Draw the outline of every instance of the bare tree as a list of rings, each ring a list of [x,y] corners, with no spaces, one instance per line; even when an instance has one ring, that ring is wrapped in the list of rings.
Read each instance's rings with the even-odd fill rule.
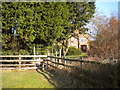
[[[117,17],[113,17],[115,16],[111,17],[110,17],[108,22],[104,22],[104,21],[105,20],[100,17],[96,18],[96,22],[95,20],[92,22],[96,23],[97,28],[97,32],[95,38],[95,39],[91,44],[92,47],[91,48],[90,54],[92,55],[96,55],[98,57],[105,59],[111,59],[118,58],[118,22],[119,24]],[[99,23],[98,25],[98,18],[100,22]]]

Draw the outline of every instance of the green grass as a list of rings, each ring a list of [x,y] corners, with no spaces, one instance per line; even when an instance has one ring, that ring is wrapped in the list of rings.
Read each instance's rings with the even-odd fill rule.
[[[83,57],[89,55],[87,53],[83,53],[80,55],[69,55],[65,56],[69,58],[70,57],[76,58],[74,57]]]
[[[55,88],[46,80],[44,76],[37,72],[32,70],[33,71],[17,71],[19,72],[15,71],[2,71],[2,87],[5,88]]]
[[[0,71],[0,90],[2,89],[2,71]]]

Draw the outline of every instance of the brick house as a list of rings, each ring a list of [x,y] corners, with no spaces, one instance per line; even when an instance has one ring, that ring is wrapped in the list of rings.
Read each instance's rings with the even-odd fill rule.
[[[73,46],[80,49],[84,52],[86,52],[90,50],[90,39],[91,37],[87,34],[78,34],[78,39],[74,37],[71,37],[69,40],[69,46]]]

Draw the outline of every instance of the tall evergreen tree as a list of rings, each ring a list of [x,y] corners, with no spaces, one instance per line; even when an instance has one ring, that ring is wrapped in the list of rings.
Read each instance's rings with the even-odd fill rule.
[[[81,3],[73,2],[2,2],[2,40],[3,54],[18,54],[18,52],[21,54],[23,54],[23,49],[25,54],[29,52],[31,52],[28,54],[32,54],[33,43],[34,44],[42,44],[45,46],[50,46],[57,42],[58,41],[65,40],[70,36],[72,31],[75,29],[79,29],[87,23],[92,16],[94,12],[94,3],[85,3],[79,2]],[[7,52],[10,51],[10,53]],[[82,13],[81,11],[82,9]]]
[[[18,2],[3,2],[2,5],[2,14],[3,18],[2,22],[3,28],[2,26],[3,42],[3,50],[11,50],[15,51],[14,55],[19,53],[15,53],[20,51],[17,50],[24,49],[27,51],[32,50],[31,47],[32,44],[38,44],[40,43],[46,46],[49,46],[56,42],[56,39],[60,37],[63,31],[65,31],[65,28],[63,27],[68,27],[70,26],[70,22],[68,20],[69,10],[67,7],[66,3],[48,2]]]

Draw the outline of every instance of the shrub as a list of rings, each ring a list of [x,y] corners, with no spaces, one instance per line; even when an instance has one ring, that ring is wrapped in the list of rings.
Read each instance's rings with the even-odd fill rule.
[[[2,51],[2,55],[20,55],[18,54],[23,55],[29,55],[29,52],[26,50],[20,49],[19,51],[15,51],[11,50]]]
[[[19,54],[22,55],[29,55],[29,52],[26,50],[21,49],[20,51],[19,49],[18,56]]]
[[[7,51],[2,51],[2,55],[13,55],[13,51],[11,50],[5,50]]]
[[[67,56],[68,55],[79,55],[83,52],[81,50],[72,46],[70,46],[68,50]]]

